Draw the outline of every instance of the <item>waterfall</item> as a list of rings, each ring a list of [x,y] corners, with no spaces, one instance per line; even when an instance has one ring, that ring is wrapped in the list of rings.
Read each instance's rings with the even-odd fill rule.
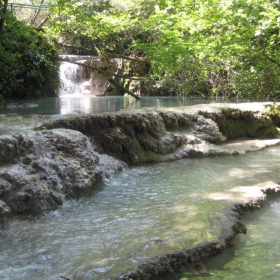
[[[120,59],[112,59],[109,61],[101,61],[98,57],[94,56],[80,56],[69,55],[61,57],[65,60],[67,60],[70,62],[64,61],[60,65],[60,78],[61,82],[59,90],[59,96],[83,96],[87,95],[88,96],[93,95],[91,96],[103,95],[103,94],[109,83],[109,76],[107,75],[83,66],[71,63],[71,62],[75,62],[88,65],[94,68],[99,68],[109,72],[110,73],[117,73],[124,64],[120,64]]]
[[[84,69],[84,67],[68,62],[62,62],[60,66],[60,78],[61,82],[59,90],[59,94],[60,96],[69,95],[91,95],[89,79],[88,75]],[[85,86],[88,85],[87,87]]]

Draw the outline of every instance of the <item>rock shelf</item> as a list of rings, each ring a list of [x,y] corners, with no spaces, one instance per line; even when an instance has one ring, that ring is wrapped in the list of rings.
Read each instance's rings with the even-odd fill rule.
[[[46,117],[42,116],[6,116],[5,121],[11,131],[0,136],[0,187],[1,217],[26,213],[36,214],[59,207],[67,197],[78,197],[84,192],[93,188],[105,178],[129,165],[141,163],[167,161],[191,157],[226,155],[234,155],[262,149],[268,146],[279,144],[278,132],[280,105],[276,103],[245,103],[241,104],[214,104],[175,108],[165,108],[158,110],[150,109],[133,112],[123,112],[115,114],[106,114]],[[21,119],[26,130],[16,130],[20,125]]]
[[[262,207],[269,194],[275,194],[280,192],[280,185],[270,182],[263,186],[256,186],[253,192],[249,189],[244,192],[244,196],[248,196],[249,198],[226,207],[222,211],[223,220],[220,229],[220,235],[218,239],[214,241],[201,243],[191,248],[187,248],[180,251],[171,253],[151,259],[151,260],[144,263],[132,270],[127,272],[120,276],[115,278],[115,280],[147,280],[159,275],[179,271],[181,267],[187,265],[194,266],[201,263],[202,260],[222,253],[225,249],[234,246],[234,239],[236,235],[242,233],[246,234],[246,227],[240,221],[241,216],[245,213],[250,211],[254,211]]]

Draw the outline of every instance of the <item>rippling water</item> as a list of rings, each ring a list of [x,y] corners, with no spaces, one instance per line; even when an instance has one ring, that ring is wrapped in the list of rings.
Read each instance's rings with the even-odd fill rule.
[[[0,279],[6,280],[43,279],[49,279],[56,274],[75,279],[106,279],[145,260],[149,257],[191,246],[200,242],[217,238],[219,231],[220,219],[219,212],[230,200],[234,200],[243,194],[236,192],[236,186],[249,186],[273,180],[279,183],[280,147],[274,147],[262,151],[240,156],[234,156],[188,159],[172,162],[139,166],[128,169],[109,180],[104,184],[78,201],[72,200],[67,202],[62,209],[48,213],[36,218],[28,217],[17,218],[11,221],[7,229],[1,231],[0,256]],[[264,219],[262,223],[271,223]]]

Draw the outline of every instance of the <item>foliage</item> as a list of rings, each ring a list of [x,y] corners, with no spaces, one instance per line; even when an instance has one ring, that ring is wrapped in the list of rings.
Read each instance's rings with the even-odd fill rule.
[[[187,0],[97,0],[93,1],[89,0],[45,0],[45,4],[49,4],[51,14],[48,24],[45,29],[46,34],[51,38],[56,38],[60,45],[62,53],[83,54],[100,54],[106,58],[106,53],[111,53],[148,58],[151,62],[153,67],[150,73],[154,83],[154,91],[158,93],[171,94],[189,94],[193,93],[207,95],[242,96],[266,98],[280,97],[279,85],[280,81],[280,47],[280,6],[279,1],[271,0],[203,0],[199,1]]]
[[[10,15],[7,15],[4,31],[0,35],[0,93],[4,99],[34,98],[54,95],[59,83],[57,53],[54,49],[48,42],[42,33],[32,28],[27,26]]]
[[[154,62],[154,73],[160,77],[164,72],[164,80],[168,82],[184,72],[189,73],[190,78],[185,80],[189,85],[189,91],[196,91],[197,86],[213,94],[235,95],[244,93],[258,95],[265,93],[273,94],[278,93],[279,75],[279,67],[276,63],[272,63],[264,54],[264,50],[269,52],[275,59],[279,53],[278,46],[279,42],[279,7],[272,2],[259,0],[253,1],[236,1],[210,0],[212,1],[166,1],[165,5],[156,6],[155,13],[148,18],[142,27],[147,30],[154,30],[153,39],[149,42],[137,42],[137,46],[144,51]],[[260,37],[265,39],[260,42]]]
[[[280,64],[277,60],[280,53],[279,48],[280,6],[278,1],[256,0],[204,0],[200,1],[186,0],[150,0],[120,1],[116,0],[95,2],[74,0],[68,1],[59,0],[53,2],[52,11],[52,19],[48,34],[55,35],[62,43],[93,48],[97,47],[109,52],[117,52],[137,56],[147,56],[153,64],[153,77],[157,82],[155,88],[172,93],[195,93],[234,96],[243,95],[259,97],[279,95]]]

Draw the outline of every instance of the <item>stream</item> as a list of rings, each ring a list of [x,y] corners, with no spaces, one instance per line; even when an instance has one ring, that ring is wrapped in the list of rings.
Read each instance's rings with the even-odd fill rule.
[[[12,219],[4,230],[0,230],[0,279],[7,280],[45,280],[60,276],[81,280],[113,278],[121,273],[154,256],[192,246],[204,241],[217,239],[219,232],[219,226],[221,221],[220,212],[225,205],[243,198],[242,187],[248,187],[271,181],[279,183],[280,147],[276,146],[257,152],[236,156],[230,156],[186,159],[177,161],[131,167],[109,179],[103,184],[79,200],[70,200],[60,209],[37,217],[25,216]],[[280,275],[279,259],[277,260],[279,242],[276,236],[280,229],[279,220],[280,209],[278,199],[268,203],[265,209],[244,216],[244,221],[248,228],[248,235],[238,237],[234,250],[225,250],[227,255],[217,260],[204,264],[214,279],[235,279],[239,277],[245,279],[279,279],[274,275]],[[165,279],[180,279],[181,275],[173,274]],[[253,267],[259,268],[256,272],[260,278],[252,277]],[[264,258],[271,267],[262,270]]]

